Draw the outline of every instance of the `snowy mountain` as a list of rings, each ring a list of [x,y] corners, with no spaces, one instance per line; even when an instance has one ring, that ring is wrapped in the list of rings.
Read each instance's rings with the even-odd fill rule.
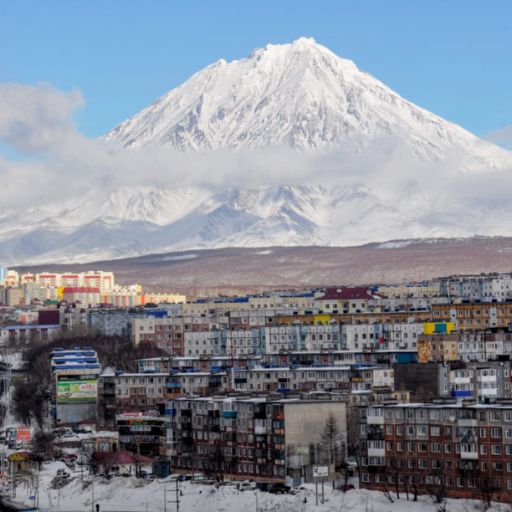
[[[504,193],[512,161],[511,153],[483,141],[463,129],[408,102],[374,78],[312,40],[302,38],[288,45],[269,45],[246,58],[228,63],[221,60],[203,70],[106,135],[107,142],[124,154],[167,149],[170,161],[180,154],[182,183],[178,179],[169,185],[157,187],[146,181],[143,168],[136,184],[114,190],[93,184],[90,191],[61,201],[27,209],[0,212],[0,261],[5,263],[100,260],[175,250],[234,246],[251,247],[278,245],[347,245],[407,238],[461,237],[475,235],[512,235],[512,200]],[[225,154],[240,166],[238,179],[222,182],[214,187],[193,178],[195,167],[187,168],[182,157],[187,152],[193,155]],[[253,170],[249,164],[267,151],[282,155],[273,174],[287,176],[266,185],[242,185],[248,172],[257,173],[265,171],[265,162]],[[307,174],[294,167],[307,160]],[[221,166],[217,160],[210,172],[216,174]]]
[[[182,151],[227,148],[244,148],[257,149],[280,145],[301,149],[316,149],[342,145],[349,141],[360,150],[377,137],[394,136],[407,143],[411,151],[423,160],[442,160],[450,149],[468,148],[478,164],[493,167],[500,164],[505,157],[496,147],[477,138],[462,128],[408,102],[372,76],[359,70],[353,62],[339,57],[312,39],[300,38],[291,44],[272,45],[256,50],[247,58],[228,63],[220,60],[194,75],[186,82],[163,96],[150,106],[113,129],[106,137],[127,147],[139,148],[151,144],[168,146]]]

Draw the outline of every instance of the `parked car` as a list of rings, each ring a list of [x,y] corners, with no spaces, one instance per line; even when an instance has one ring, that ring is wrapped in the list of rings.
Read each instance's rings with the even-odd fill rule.
[[[268,492],[275,494],[288,494],[290,491],[291,487],[282,483],[271,483],[268,489]]]
[[[239,482],[237,485],[237,489],[240,491],[248,490],[252,490],[256,489],[256,484],[253,482],[247,480],[245,481]]]

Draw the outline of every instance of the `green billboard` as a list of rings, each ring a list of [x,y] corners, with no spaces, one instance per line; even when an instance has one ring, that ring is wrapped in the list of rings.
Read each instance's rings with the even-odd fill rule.
[[[77,379],[73,380],[59,380],[57,383],[57,392],[56,397],[57,403],[63,404],[66,403],[95,403],[97,400],[97,379]]]

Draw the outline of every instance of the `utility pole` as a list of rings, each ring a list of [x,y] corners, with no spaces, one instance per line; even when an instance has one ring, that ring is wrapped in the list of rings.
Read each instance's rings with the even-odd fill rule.
[[[95,502],[94,493],[94,475],[91,481],[91,492],[92,496],[91,501],[91,512],[95,512],[94,509]]]

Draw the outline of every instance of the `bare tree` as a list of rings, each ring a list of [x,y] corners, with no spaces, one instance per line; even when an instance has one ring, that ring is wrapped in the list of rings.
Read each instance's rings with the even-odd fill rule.
[[[439,469],[434,471],[430,476],[430,482],[427,487],[430,496],[436,512],[446,512],[447,508],[448,491],[446,485],[445,479],[442,470]]]
[[[492,503],[497,493],[498,493],[500,489],[494,474],[492,470],[487,472],[480,472],[476,479],[477,484],[476,488],[477,490],[476,497],[481,503],[481,508],[482,512],[486,511],[492,507]]]
[[[323,455],[324,461],[330,464],[335,465],[341,461],[342,457],[342,439],[338,424],[334,414],[330,413],[326,420],[321,436],[321,448]]]
[[[56,450],[54,442],[55,437],[52,433],[43,431],[44,430],[38,430],[34,435],[31,444],[31,450],[33,459],[41,465],[43,461],[52,460],[56,454]]]
[[[365,454],[363,448],[363,443],[361,439],[361,435],[360,408],[353,406],[349,406],[347,409],[347,450],[348,456],[352,458],[355,462],[355,469],[357,473],[359,482],[361,482],[362,474],[362,458]]]

